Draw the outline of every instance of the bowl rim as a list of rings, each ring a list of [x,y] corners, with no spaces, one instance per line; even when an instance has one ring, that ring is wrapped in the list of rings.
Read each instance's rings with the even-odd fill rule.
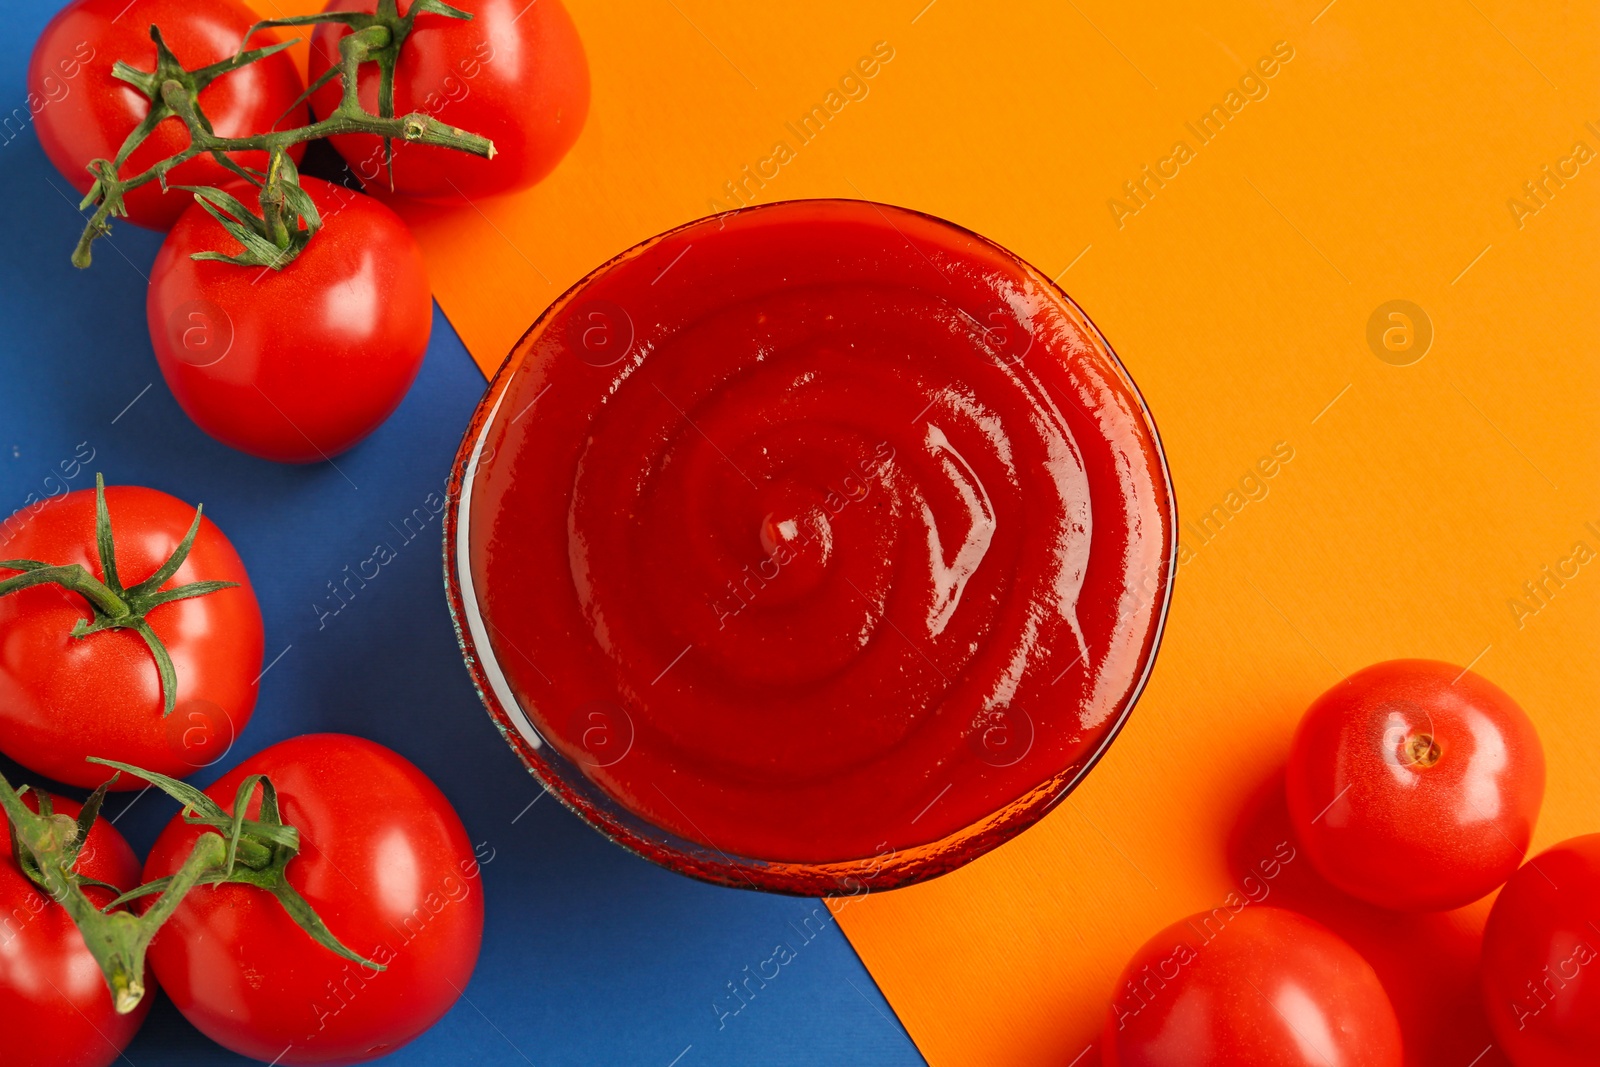
[[[1149,683],[1165,632],[1178,566],[1178,505],[1165,447],[1148,403],[1107,338],[1071,296],[1039,268],[993,240],[932,213],[855,197],[812,197],[749,205],[689,220],[632,245],[586,273],[551,302],[516,341],[487,384],[457,448],[447,488],[443,528],[444,581],[453,628],[473,685],[497,729],[541,786],[608,840],[658,865],[712,884],[798,896],[851,897],[928,881],[979,858],[1037,823],[1079,786],[1119,736]],[[601,276],[677,234],[736,216],[804,205],[868,204],[893,225],[884,209],[916,216],[971,238],[1017,266],[1031,280],[1053,292],[1108,360],[1109,368],[1136,403],[1160,477],[1157,486],[1167,521],[1164,567],[1159,574],[1158,605],[1139,676],[1093,750],[995,812],[936,841],[853,860],[807,863],[741,857],[683,838],[630,812],[539,736],[531,717],[521,708],[500,671],[477,604],[468,559],[472,481],[502,399],[525,354],[525,344]]]

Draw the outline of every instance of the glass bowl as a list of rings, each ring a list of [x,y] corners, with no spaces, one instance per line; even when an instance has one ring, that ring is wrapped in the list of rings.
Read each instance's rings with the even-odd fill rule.
[[[464,435],[450,480],[444,532],[447,596],[467,667],[494,724],[545,789],[612,841],[666,868],[722,885],[801,895],[852,895],[914,883],[954,870],[1026,829],[1063,800],[1104,754],[1132,710],[1153,665],[1176,571],[1176,514],[1169,474],[1155,426],[1135,386],[1095,325],[1047,276],[989,240],[929,215],[859,200],[802,200],[746,208],[690,223],[634,246],[572,286],[536,320],[495,374]],[[693,581],[721,549],[693,531],[725,521],[702,484],[727,480],[743,509],[739,474],[755,500],[820,449],[882,433],[878,459],[861,467],[840,508],[882,493],[846,516],[813,502],[766,515],[760,542],[773,561],[821,556],[810,580],[775,570],[806,613],[838,569],[863,598],[866,622],[850,659],[716,660],[734,601],[694,605],[663,592]],[[935,535],[926,556],[938,589],[924,590],[915,533],[949,527],[926,450],[961,493],[963,546],[949,565]],[[738,626],[823,632],[830,618],[773,613],[782,598],[770,593]],[[899,665],[905,686],[863,690],[869,656]],[[785,558],[773,546],[810,514],[823,533]],[[642,672],[631,628],[669,648],[691,634],[677,660],[661,652]],[[813,706],[824,748],[770,726],[785,714],[804,724]],[[644,475],[623,479],[593,457],[638,449]],[[912,639],[905,614],[932,595],[945,597]],[[940,645],[953,618],[972,628],[972,642]],[[835,539],[853,551],[867,538],[883,555],[829,556]],[[617,497],[630,510],[594,511],[589,501]],[[900,430],[904,411],[927,395],[929,403]],[[705,381],[726,355],[727,377]],[[785,414],[809,402],[817,418]]]

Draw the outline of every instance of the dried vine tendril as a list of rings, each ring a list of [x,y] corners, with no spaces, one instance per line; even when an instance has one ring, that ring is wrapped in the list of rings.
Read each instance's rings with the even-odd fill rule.
[[[342,79],[342,101],[325,119],[302,126],[239,137],[217,136],[199,102],[199,94],[215,80],[292,46],[296,40],[242,51],[227,59],[190,71],[169,49],[156,25],[149,31],[158,51],[155,71],[144,71],[118,60],[112,75],[141,92],[150,102],[149,114],[127,136],[115,159],[94,159],[87,167],[94,181],[79,210],[94,210],[71,258],[76,267],[89,267],[93,242],[110,232],[110,219],[127,215],[124,199],[128,191],[154,181],[167,190],[167,174],[187,161],[205,154],[259,190],[259,215],[230,194],[211,187],[182,186],[245,247],[240,255],[200,252],[194,257],[280,270],[299,254],[321,226],[321,218],[286,151],[296,144],[341,134],[370,134],[382,138],[391,179],[394,143],[429,145],[493,158],[496,149],[489,139],[440,122],[422,111],[394,116],[395,71],[399,54],[419,15],[432,14],[469,21],[473,15],[437,0],[416,0],[403,18],[398,13],[398,0],[379,0],[374,14],[334,12],[259,22],[246,34],[245,44],[261,29],[331,23],[347,25],[351,31],[340,40],[340,62],[309,87],[290,110],[298,107],[335,75]],[[187,147],[135,175],[121,177],[121,170],[132,154],[163,121],[176,118],[184,124],[191,140]],[[358,100],[358,68],[369,61],[379,66],[378,115],[367,111]],[[246,166],[229,154],[264,150],[270,159],[265,173]]]

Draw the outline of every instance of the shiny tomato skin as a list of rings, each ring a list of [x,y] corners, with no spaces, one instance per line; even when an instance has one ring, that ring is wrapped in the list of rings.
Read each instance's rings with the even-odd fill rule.
[[[260,16],[238,0],[74,0],[55,16],[37,42],[29,65],[28,88],[41,144],[53,164],[81,195],[93,184],[85,166],[95,158],[114,159],[127,136],[148,113],[150,102],[141,92],[111,76],[112,65],[119,59],[147,72],[154,69],[157,54],[148,29],[155,23],[177,59],[192,71],[236,53],[244,35]],[[239,137],[305,124],[304,111],[293,107],[305,85],[290,55],[281,52],[219,78],[199,94],[200,105],[219,135]],[[130,192],[126,198],[130,222],[156,230],[168,230],[192,201],[192,194],[173,188],[164,194],[154,181]],[[128,178],[187,147],[190,138],[182,121],[173,116],[161,124],[132,155],[120,173]],[[220,185],[236,177],[207,155],[189,161],[170,173],[167,185]],[[268,162],[265,152],[238,153],[239,162],[260,169]],[[270,29],[252,37],[251,47],[262,47],[282,39]],[[298,161],[304,148],[298,145],[291,153]]]
[[[590,85],[586,56],[572,19],[559,0],[478,0],[463,6],[475,15],[470,23],[430,14],[420,16],[403,48],[396,75],[395,114],[422,112],[440,121],[491,139],[497,152],[492,160],[437,147],[397,146],[394,161],[394,191],[407,197],[454,202],[529,188],[547,175],[574,145],[589,111]],[[350,134],[330,140],[369,190],[388,190],[381,139]],[[331,24],[318,27],[312,39],[310,73],[312,81],[339,62],[338,42],[347,28]],[[341,83],[337,76],[312,97],[313,111],[324,118],[340,103]],[[362,66],[359,97],[366,110],[377,113],[377,66]],[[332,0],[325,10],[374,12],[376,0]],[[401,0],[401,12],[409,10],[409,0]]]
[[[421,249],[397,214],[374,199],[315,178],[300,179],[326,223],[301,254],[280,271],[190,259],[190,253],[209,250],[237,254],[241,247],[198,204],[187,212],[169,234],[152,268],[146,308],[150,333],[162,374],[182,408],[199,427],[222,443],[261,458],[288,463],[316,463],[349,449],[375,430],[401,402],[420,368],[432,326],[432,300]],[[253,209],[255,200],[246,186],[230,190]]]
[[[149,992],[133,1012],[117,1015],[105,979],[67,911],[51,901],[20,869],[10,842],[9,820],[0,810],[0,1019],[6,1020],[4,1047],[6,1067],[105,1067],[117,1061],[147,1016],[153,997]],[[77,873],[127,890],[139,884],[140,867],[129,845],[109,822],[97,819],[75,866]],[[76,817],[82,805],[65,798],[52,795],[53,813]],[[85,893],[102,908],[114,895],[92,886]],[[23,802],[37,812],[38,798],[30,790]]]
[[[1485,929],[1480,977],[1485,1009],[1499,1045],[1517,1067],[1593,1067],[1600,1062],[1600,833],[1567,840],[1534,857],[1511,877],[1495,901]]]
[[[231,885],[203,890],[186,899],[153,942],[149,959],[170,998],[190,1021],[215,1041],[240,1054],[283,1064],[349,1064],[384,1055],[417,1037],[447,1012],[470,980],[480,946],[484,912],[479,869],[464,828],[445,796],[411,763],[371,741],[342,735],[306,735],[276,744],[244,762],[205,792],[229,811],[239,782],[250,773],[267,773],[278,790],[284,821],[300,829],[302,851],[288,866],[288,877],[340,940],[388,969],[378,973],[334,955],[296,927],[273,897],[254,887]],[[189,853],[197,831],[176,816],[157,841],[143,870],[146,880],[172,873]]]
[[[252,717],[263,656],[263,625],[256,597],[242,561],[221,530],[206,516],[187,559],[162,590],[200,580],[233,581],[239,586],[155,607],[146,619],[170,652],[177,679],[174,710],[165,716],[158,669],[147,644],[130,629],[107,630],[76,639],[69,634],[76,622],[94,619],[87,601],[54,585],[36,586],[0,598],[0,751],[35,772],[72,785],[92,788],[112,776],[107,768],[84,761],[89,755],[113,759],[179,778],[219,759]],[[127,587],[156,572],[182,540],[194,516],[194,506],[151,488],[109,485],[106,490],[119,575]],[[31,513],[24,510],[0,524],[0,559],[33,559],[56,565],[80,564],[97,578],[103,578],[95,541],[95,493],[86,488],[49,501]],[[143,786],[124,774],[113,788],[125,791]]]
[[[1224,907],[1177,922],[1152,938],[1133,956],[1118,982],[1101,1042],[1104,1067],[1325,1067],[1330,1064],[1366,1067],[1401,1067],[1402,1038],[1392,1005],[1370,965],[1353,948],[1320,924],[1288,910],[1245,903],[1238,910]]]
[[[1357,672],[1319,697],[1304,716],[1294,737],[1286,777],[1287,798],[1295,830],[1318,872],[1340,889],[1370,903],[1395,910],[1442,911],[1466,905],[1498,887],[1517,869],[1531,840],[1544,792],[1545,766],[1541,744],[1531,720],[1507,694],[1478,674],[1438,661],[1396,659]],[[1407,747],[1406,738],[1432,738],[1437,748]]]

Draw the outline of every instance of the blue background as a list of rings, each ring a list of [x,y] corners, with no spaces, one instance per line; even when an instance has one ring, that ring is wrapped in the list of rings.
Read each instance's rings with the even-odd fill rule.
[[[57,4],[0,0],[8,32],[0,46],[0,134],[0,200],[8,209],[0,272],[0,515],[61,486],[61,466],[85,442],[95,457],[69,488],[91,487],[97,469],[112,483],[147,484],[204,507],[243,555],[262,602],[269,662],[254,719],[225,759],[192,779],[203,786],[250,753],[302,732],[341,731],[372,738],[413,760],[443,788],[485,857],[486,926],[482,956],[464,999],[428,1034],[383,1062],[399,1064],[618,1064],[687,1067],[715,1064],[917,1064],[923,1062],[842,934],[832,924],[736,1015],[719,1022],[713,1003],[728,1003],[726,984],[769,957],[818,904],[704,885],[654,867],[610,844],[542,792],[490,724],[460,660],[443,595],[437,521],[320,630],[315,609],[345,566],[357,564],[429,495],[443,490],[460,433],[486,383],[438,309],[421,377],[400,409],[373,437],[329,466],[282,467],[233,452],[194,428],[172,400],[156,367],[144,321],[145,280],[161,236],[124,224],[97,246],[95,268],[77,272],[67,260],[81,228],[75,193],[47,161],[25,116],[27,54]],[[202,1038],[163,998],[126,1055],[137,1066],[247,1063]],[[141,855],[176,807],[153,791],[129,807],[130,793],[111,799],[106,810]],[[0,767],[13,782],[37,779],[0,757]]]

